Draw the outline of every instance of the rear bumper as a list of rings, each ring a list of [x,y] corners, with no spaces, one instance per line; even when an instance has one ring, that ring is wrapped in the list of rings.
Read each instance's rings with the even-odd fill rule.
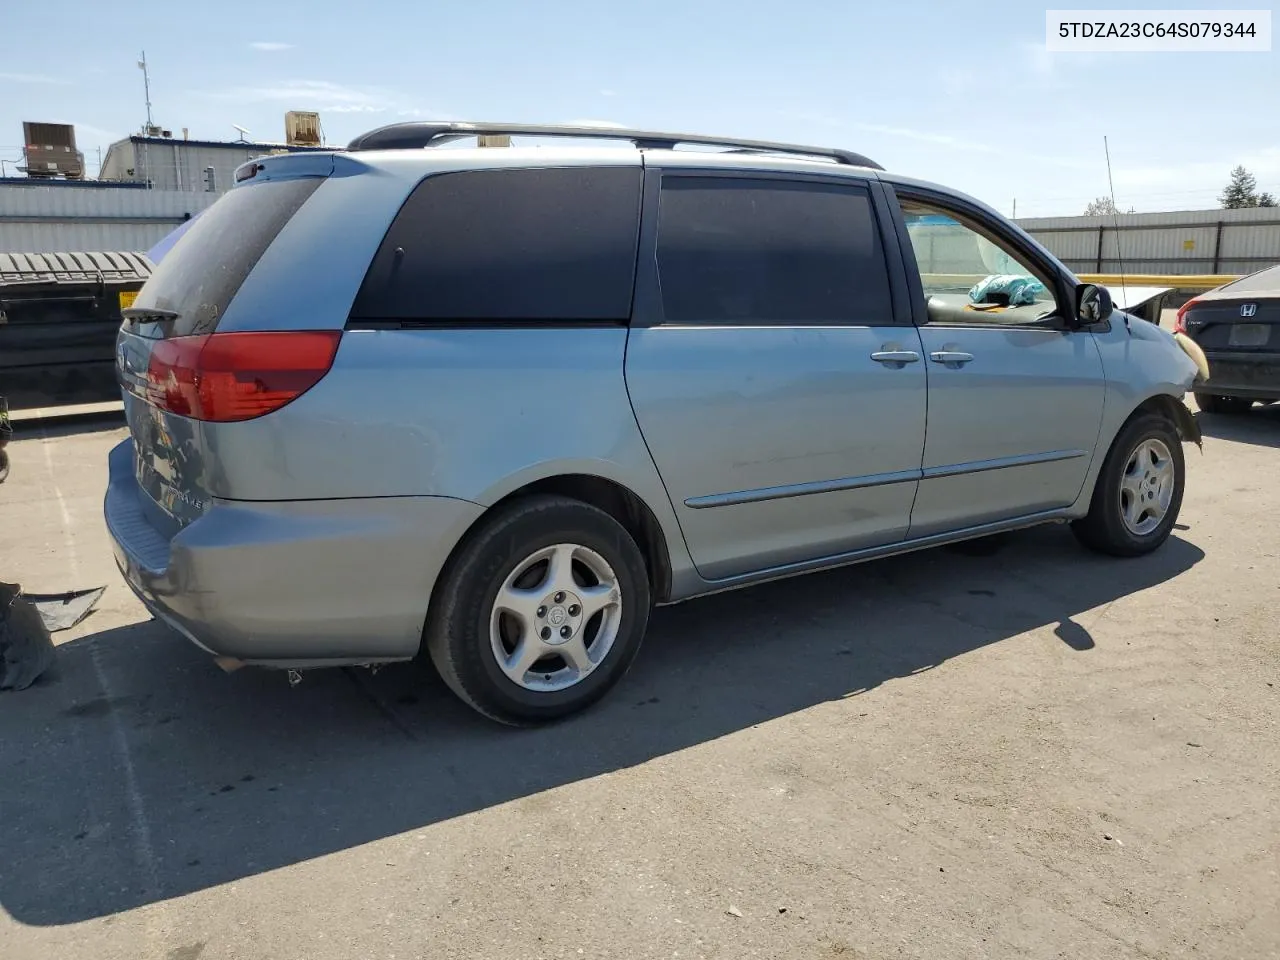
[[[286,666],[330,665],[410,658],[417,653],[431,590],[449,552],[484,508],[467,501],[441,497],[378,498],[287,502],[238,502],[214,500],[201,517],[168,539],[147,520],[134,476],[132,440],[126,440],[110,452],[110,479],[103,507],[118,566],[130,587],[155,615],[210,653],[261,665]]]
[[[1210,380],[1195,385],[1196,392],[1224,396],[1263,400],[1280,399],[1280,354],[1268,354],[1229,352],[1206,352],[1210,373]]]

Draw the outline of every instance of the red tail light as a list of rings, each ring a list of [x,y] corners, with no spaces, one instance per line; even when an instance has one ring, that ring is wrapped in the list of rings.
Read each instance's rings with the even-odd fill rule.
[[[1176,316],[1173,332],[1186,334],[1185,313],[1193,306],[1200,302],[1198,298],[1192,298],[1178,309]]]
[[[227,422],[249,420],[281,408],[314,386],[330,369],[341,338],[341,331],[301,331],[293,332],[241,332],[179,337],[158,341],[152,350],[147,373],[147,400],[168,411],[202,421]]]

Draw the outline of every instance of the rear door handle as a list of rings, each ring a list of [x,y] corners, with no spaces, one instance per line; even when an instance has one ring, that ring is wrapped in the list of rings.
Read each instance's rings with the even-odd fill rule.
[[[920,356],[917,352],[908,350],[886,350],[872,353],[869,357],[874,361],[888,365],[913,363],[920,361]]]
[[[974,360],[974,356],[969,353],[957,351],[943,350],[929,353],[931,361],[942,364],[959,366],[965,364]]]

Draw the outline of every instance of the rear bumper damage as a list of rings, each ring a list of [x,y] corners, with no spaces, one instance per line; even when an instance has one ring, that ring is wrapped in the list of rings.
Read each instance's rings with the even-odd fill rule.
[[[449,551],[484,508],[467,501],[441,497],[401,497],[314,501],[254,502],[212,501],[205,513],[168,540],[147,519],[134,473],[132,440],[126,440],[110,453],[110,480],[103,507],[118,567],[131,589],[154,615],[212,655],[257,665],[296,667],[378,662],[410,658],[417,654],[431,590]]]

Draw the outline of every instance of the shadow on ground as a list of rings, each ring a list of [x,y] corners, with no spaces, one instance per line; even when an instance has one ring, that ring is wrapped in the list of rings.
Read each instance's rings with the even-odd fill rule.
[[[57,677],[22,694],[0,697],[0,767],[8,779],[0,794],[0,906],[26,925],[60,925],[105,916],[315,858],[649,760],[820,704],[909,678],[952,658],[1046,625],[1052,629],[1020,640],[1047,671],[1064,656],[1089,656],[1095,642],[1077,615],[1175,577],[1202,559],[1199,549],[1176,537],[1154,555],[1129,562],[1086,555],[1063,528],[1046,528],[964,548],[917,554],[722,595],[656,611],[648,641],[632,673],[599,708],[554,727],[524,731],[501,728],[468,711],[421,667],[315,672],[291,690],[281,674],[249,670],[224,676],[199,652],[153,621],[107,631],[63,645]]]
[[[1245,413],[1229,415],[1199,413],[1198,420],[1203,436],[1268,447],[1280,448],[1280,402],[1264,405],[1256,404]]]
[[[17,420],[12,424],[15,442],[30,439],[50,439],[119,430],[127,425],[122,410],[108,412],[70,413],[55,414],[41,419],[27,420]]]

